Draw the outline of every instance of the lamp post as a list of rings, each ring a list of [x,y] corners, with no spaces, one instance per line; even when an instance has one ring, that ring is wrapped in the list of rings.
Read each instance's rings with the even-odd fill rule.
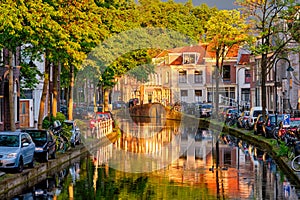
[[[240,103],[239,105],[240,100],[239,97],[240,99],[239,95],[240,97],[239,92],[240,94],[239,87],[239,81],[237,80],[239,72],[241,69],[249,69],[245,67],[240,67],[237,71],[236,75],[237,89],[237,97],[238,111],[239,114],[240,110]]]
[[[278,99],[277,88],[277,63],[281,60],[286,60],[284,61],[288,62],[289,65],[287,69],[285,70],[289,72],[290,72],[294,71],[293,67],[291,65],[290,61],[286,58],[282,57],[284,58],[278,58],[275,63],[275,68],[274,72],[275,80],[274,85],[275,89],[274,93],[275,91],[275,123],[277,126],[277,115],[278,111],[277,104]]]

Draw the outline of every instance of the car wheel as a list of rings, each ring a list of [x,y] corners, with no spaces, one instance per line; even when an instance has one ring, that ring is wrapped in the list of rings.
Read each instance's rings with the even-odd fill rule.
[[[77,146],[76,145],[76,142],[72,142],[71,145],[73,147]]]
[[[22,172],[24,168],[24,165],[23,160],[24,159],[20,158],[18,166],[16,170],[18,171],[16,172]]]
[[[264,126],[262,128],[263,135],[267,138],[268,138],[268,135]]]
[[[77,145],[80,145],[81,143],[81,137],[79,136],[77,143]]]

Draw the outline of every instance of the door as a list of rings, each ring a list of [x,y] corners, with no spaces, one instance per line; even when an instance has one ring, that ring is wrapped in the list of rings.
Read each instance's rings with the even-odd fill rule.
[[[22,128],[26,128],[30,127],[30,108],[29,110],[30,106],[29,101],[22,101],[21,99],[20,104],[20,127]]]

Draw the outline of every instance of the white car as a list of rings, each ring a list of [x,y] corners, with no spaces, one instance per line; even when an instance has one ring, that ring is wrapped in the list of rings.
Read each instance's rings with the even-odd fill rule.
[[[254,124],[259,114],[262,114],[263,110],[262,107],[253,107],[250,109],[250,113],[248,119],[248,124],[250,129],[253,129],[254,128]],[[268,110],[266,108],[266,114],[268,114]]]

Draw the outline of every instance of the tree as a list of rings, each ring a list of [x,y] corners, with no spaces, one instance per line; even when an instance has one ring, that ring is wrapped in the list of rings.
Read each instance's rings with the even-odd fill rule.
[[[215,105],[214,104],[215,110],[215,114],[218,114],[219,110],[219,82],[222,72],[222,68],[223,64],[226,59],[228,53],[238,46],[246,42],[249,38],[247,34],[248,28],[247,23],[246,25],[245,20],[237,10],[220,10],[213,15],[208,21],[205,27],[206,31],[202,38],[202,42],[206,43],[210,46],[210,51],[214,52],[215,56],[216,64],[215,74],[216,84],[216,92],[214,101]]]
[[[267,96],[266,91],[266,82],[267,76],[270,71],[273,67],[276,61],[284,52],[288,52],[290,48],[288,44],[293,40],[291,33],[294,33],[296,31],[290,26],[286,26],[286,22],[285,17],[286,11],[292,9],[293,11],[295,1],[293,0],[282,1],[278,0],[261,0],[257,1],[247,0],[237,0],[236,3],[241,6],[242,6],[241,10],[244,14],[249,20],[252,30],[253,36],[257,37],[258,42],[253,45],[251,49],[254,55],[261,55],[260,69],[261,67],[261,99],[264,118],[266,115],[266,100]]]
[[[111,38],[107,39],[94,50],[91,54],[87,65],[93,66],[100,69],[94,71],[99,71],[101,75],[99,79],[101,87],[110,88],[115,79],[105,73],[107,67],[111,67],[111,63],[118,59],[119,64],[114,66],[114,75],[119,77],[130,71],[130,75],[141,74],[148,77],[147,69],[150,69],[151,65],[141,66],[140,59],[135,56],[129,59],[128,55],[132,55],[136,54],[138,49],[142,49],[145,53],[150,49],[166,49],[193,44],[197,44],[200,36],[204,32],[203,25],[206,21],[217,9],[209,9],[207,5],[203,5],[198,7],[193,7],[190,0],[187,4],[179,4],[172,1],[165,2],[144,0],[140,0],[136,6],[132,1],[117,3],[114,1],[105,1],[100,5],[110,9],[108,13],[103,15],[102,20],[109,29]],[[132,66],[136,65],[138,61],[139,66],[135,71]],[[144,77],[140,82],[147,81]],[[139,70],[147,73],[137,73]],[[109,77],[111,82],[107,81]],[[110,75],[112,74],[110,69]]]
[[[210,51],[214,52],[216,63],[215,75],[216,85],[216,89],[214,97],[214,108],[215,113],[213,113],[214,116],[218,116],[219,110],[219,82],[221,77],[223,64],[226,59],[229,52],[233,50],[238,46],[245,42],[249,39],[247,33],[247,26],[244,19],[237,10],[220,10],[213,15],[208,21],[205,27],[206,31],[202,38],[203,42],[207,43]],[[219,168],[219,143],[217,138],[216,141],[216,167]]]
[[[7,1],[1,1],[0,6],[0,45],[4,50],[5,52],[8,51],[4,56],[6,60],[5,63],[9,68],[10,79],[9,82],[9,93],[10,126],[12,131],[16,130],[15,123],[15,115],[14,117],[15,109],[19,107],[14,104],[13,98],[13,93],[14,81],[12,80],[13,74],[13,69],[14,65],[12,55],[18,60],[20,60],[20,54],[18,48],[24,44],[30,43],[31,39],[34,39],[31,35],[33,31],[32,27],[26,25],[30,23],[34,24],[35,22],[43,26],[44,24],[44,15],[41,13],[47,13],[47,7],[43,8],[43,12],[31,12],[32,10],[27,8],[23,1],[15,1],[9,0]],[[31,8],[36,6],[41,5],[40,2],[31,1],[27,1]]]

